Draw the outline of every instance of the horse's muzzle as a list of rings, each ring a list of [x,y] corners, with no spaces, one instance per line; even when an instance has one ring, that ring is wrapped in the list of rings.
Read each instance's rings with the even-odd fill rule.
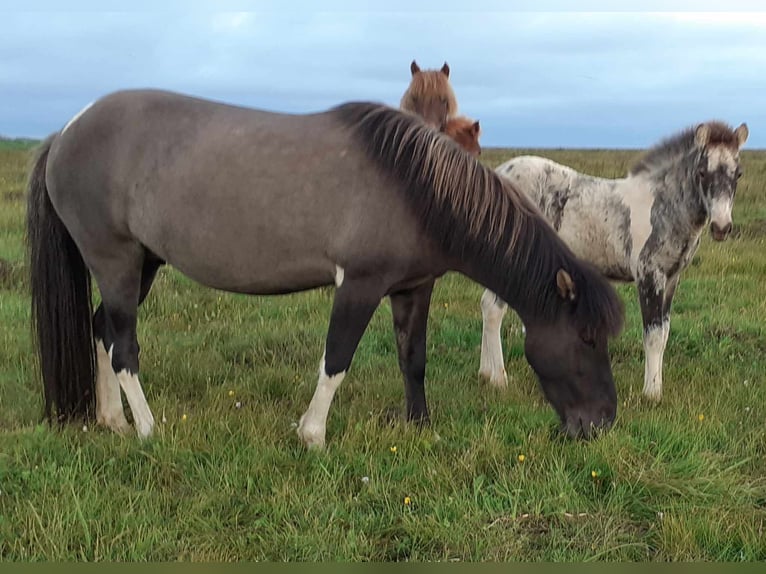
[[[722,228],[717,222],[711,222],[710,229],[711,235],[715,241],[723,241],[727,239],[732,229],[732,223],[730,222],[726,223]]]

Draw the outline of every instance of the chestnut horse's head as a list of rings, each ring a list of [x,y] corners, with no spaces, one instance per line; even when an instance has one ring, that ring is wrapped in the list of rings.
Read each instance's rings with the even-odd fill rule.
[[[454,116],[457,111],[457,102],[449,80],[450,69],[446,61],[440,70],[421,70],[414,60],[411,64],[411,83],[401,99],[400,107],[421,116],[429,124],[437,129],[443,130],[448,119]]]
[[[444,132],[464,149],[472,155],[477,156],[481,155],[481,147],[479,143],[480,132],[480,126],[479,121],[475,121],[463,116],[448,119],[444,127]]]

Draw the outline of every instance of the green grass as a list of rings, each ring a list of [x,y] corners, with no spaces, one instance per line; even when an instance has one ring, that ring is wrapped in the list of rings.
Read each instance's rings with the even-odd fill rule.
[[[657,407],[642,400],[643,356],[638,308],[633,287],[619,287],[627,307],[627,329],[611,346],[620,403],[619,418],[612,432],[590,443],[567,441],[554,432],[555,416],[541,397],[525,360],[515,316],[506,321],[504,340],[510,384],[506,392],[494,391],[478,380],[481,288],[458,276],[448,276],[437,284],[429,328],[428,392],[433,424],[422,432],[401,421],[403,398],[387,301],[378,310],[331,409],[326,452],[306,452],[292,428],[312,397],[333,290],[270,298],[246,298],[203,289],[165,268],[139,316],[143,385],[158,422],[155,437],[145,442],[75,425],[59,431],[41,423],[40,383],[31,349],[23,256],[23,184],[28,152],[0,147],[0,557],[4,560],[407,560],[766,560],[766,332],[766,249],[766,152],[744,153],[744,176],[736,202],[734,237],[722,245],[705,238],[677,293],[665,366],[665,400]],[[613,177],[623,174],[637,153],[625,151],[538,151],[587,172]],[[520,151],[485,150],[483,159],[492,166]]]

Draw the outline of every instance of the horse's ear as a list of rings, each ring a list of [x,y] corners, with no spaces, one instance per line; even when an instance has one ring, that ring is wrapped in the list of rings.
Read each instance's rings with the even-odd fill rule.
[[[441,69],[441,71],[445,76],[449,77],[450,71],[449,65],[445,62]]]
[[[480,123],[481,122],[477,121],[473,123],[472,128],[473,132],[475,135],[479,135],[480,133]]]
[[[735,135],[737,136],[738,143],[738,147],[741,148],[747,140],[749,135],[749,130],[746,123],[742,123],[735,131]]]
[[[411,73],[413,76],[421,70],[415,60],[413,60],[410,67]]]
[[[556,275],[556,281],[559,294],[564,300],[573,301],[576,299],[576,291],[574,282],[568,272],[563,269],[559,269]]]
[[[709,142],[710,136],[710,129],[708,125],[704,124],[700,124],[695,131],[695,139],[697,146],[701,148],[705,148]]]

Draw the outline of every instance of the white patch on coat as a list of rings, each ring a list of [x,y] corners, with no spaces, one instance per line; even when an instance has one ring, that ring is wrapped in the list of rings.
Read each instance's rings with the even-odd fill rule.
[[[507,388],[507,375],[504,365],[501,336],[502,321],[507,309],[507,305],[497,299],[496,295],[489,290],[485,290],[481,299],[481,304],[483,323],[480,370],[479,375],[488,380],[493,387],[500,388]]]
[[[329,409],[337,389],[342,382],[346,374],[345,370],[332,376],[326,374],[325,358],[323,354],[319,370],[319,377],[316,389],[308,408],[301,418],[297,429],[297,433],[305,445],[310,448],[323,448],[325,444],[326,425]]]
[[[110,356],[107,352],[101,339],[96,339],[95,343],[97,356],[96,405],[97,422],[118,433],[123,434],[130,430],[130,426],[125,416],[121,398],[120,384],[113,370]]]
[[[534,156],[519,156],[499,166],[495,171],[516,185],[518,189],[530,197],[541,210],[548,204],[553,190],[561,189],[576,190],[576,193],[570,193],[561,217],[558,234],[577,256],[588,261],[604,272],[619,269],[629,270],[636,277],[638,257],[652,230],[651,215],[654,198],[649,180],[642,175],[615,180],[590,176],[547,159]],[[630,230],[633,253],[625,253],[625,241],[617,226],[623,222],[622,218],[609,213],[610,207],[624,205],[630,212]]]
[[[650,182],[642,173],[638,175],[629,177],[623,180],[618,187],[624,205],[628,207],[630,214],[630,229],[632,245],[632,250],[629,267],[634,278],[639,276],[638,267],[639,257],[652,231],[651,214],[654,203],[654,195],[652,191]]]
[[[645,368],[645,375],[643,392],[646,397],[656,402],[661,401],[662,391],[662,378],[663,356],[669,333],[669,321],[664,321],[661,326],[656,326],[644,331]]]
[[[155,422],[147,402],[141,385],[138,376],[125,369],[123,369],[116,375],[120,385],[127,398],[133,417],[138,436],[143,439],[151,436]]]
[[[94,103],[93,101],[87,105],[74,116],[64,127],[61,132],[61,135],[78,120]]]
[[[338,265],[335,266],[336,271],[335,276],[335,283],[336,287],[340,287],[342,284],[344,280],[344,275],[345,273],[343,268]]]

